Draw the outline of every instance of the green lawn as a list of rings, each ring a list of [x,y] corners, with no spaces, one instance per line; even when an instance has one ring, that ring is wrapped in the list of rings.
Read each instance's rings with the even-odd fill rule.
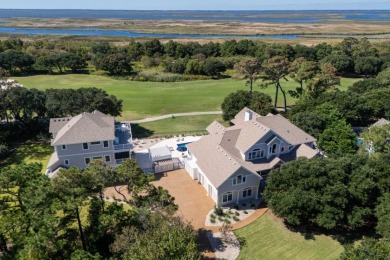
[[[320,260],[331,259],[337,259],[344,249],[338,242],[329,237],[323,235],[319,236],[315,236],[311,239],[305,239],[301,234],[290,231],[281,223],[268,213],[267,213],[253,223],[241,229],[234,231],[236,235],[240,236],[246,239],[246,245],[241,251],[238,259],[265,259],[269,260],[292,259],[316,259]]]
[[[48,144],[28,144],[26,145],[22,145],[9,157],[3,161],[0,161],[0,167],[10,166],[17,165],[23,163],[30,163],[37,162],[42,164],[42,170],[43,174],[46,170],[46,167],[49,161],[51,155],[54,151],[53,147]]]
[[[201,134],[206,132],[206,128],[212,121],[216,120],[224,124],[227,124],[222,120],[221,115],[203,115],[199,116],[190,116],[170,118],[151,122],[145,123],[136,124],[132,124],[132,131],[135,138],[150,137],[150,136],[173,135],[181,134],[188,135],[192,135]]]
[[[220,106],[224,98],[230,93],[240,89],[249,89],[245,82],[232,79],[208,80],[167,83],[151,82],[140,82],[124,80],[117,80],[109,77],[83,74],[67,74],[65,75],[42,75],[22,77],[16,77],[15,79],[28,88],[35,88],[43,90],[50,88],[70,88],[93,87],[104,89],[110,94],[114,95],[118,98],[123,99],[123,107],[122,120],[138,119],[153,116],[175,113],[199,111],[209,111],[220,110]],[[282,82],[282,85],[286,91],[295,89],[298,84],[291,80],[287,82]],[[255,89],[271,95],[273,98],[275,91],[273,86],[264,89],[256,86]],[[342,87],[339,88],[344,90],[358,79],[342,79]],[[288,105],[291,105],[296,101],[288,95]],[[278,105],[282,106],[282,97],[280,94]]]

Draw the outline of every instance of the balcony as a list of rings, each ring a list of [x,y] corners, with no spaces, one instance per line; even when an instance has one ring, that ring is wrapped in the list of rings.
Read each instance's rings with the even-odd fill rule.
[[[116,123],[115,126],[115,136],[114,149],[117,150],[128,150],[132,149],[133,145],[132,144],[132,136],[131,127],[129,123]]]
[[[130,150],[132,148],[132,144],[128,143],[129,144],[122,144],[114,145],[114,149],[117,150]]]

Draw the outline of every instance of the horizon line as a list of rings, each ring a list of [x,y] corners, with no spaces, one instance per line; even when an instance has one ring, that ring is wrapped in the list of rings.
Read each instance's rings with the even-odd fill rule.
[[[82,10],[89,11],[87,10],[94,11],[390,11],[390,9],[238,9],[240,10],[234,9],[103,9],[83,8],[0,8],[0,10]]]

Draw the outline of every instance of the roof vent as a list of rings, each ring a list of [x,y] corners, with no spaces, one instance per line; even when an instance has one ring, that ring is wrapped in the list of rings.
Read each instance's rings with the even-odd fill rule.
[[[53,122],[56,122],[56,119],[54,119]]]
[[[289,132],[291,131],[287,130],[288,133],[291,133]]]

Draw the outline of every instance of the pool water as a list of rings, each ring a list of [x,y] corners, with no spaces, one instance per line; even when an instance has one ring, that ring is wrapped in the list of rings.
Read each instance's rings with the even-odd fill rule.
[[[188,148],[187,147],[186,145],[192,142],[185,142],[187,143],[183,143],[177,144],[178,149],[180,147]]]

